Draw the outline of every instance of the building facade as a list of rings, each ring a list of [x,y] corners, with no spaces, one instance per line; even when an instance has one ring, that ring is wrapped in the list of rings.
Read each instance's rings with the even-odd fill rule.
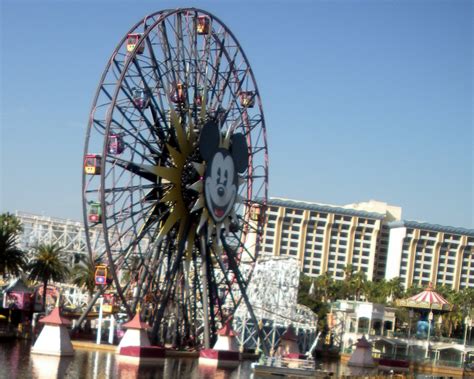
[[[469,287],[474,288],[474,230],[437,225],[412,221],[389,222],[390,236],[387,260],[391,263],[386,267],[386,279],[401,277],[405,288],[415,285],[425,286],[430,282],[437,286],[442,285],[450,287],[457,290]]]
[[[435,286],[444,285],[457,290],[469,287],[474,288],[474,230],[411,221],[401,220],[401,207],[388,205],[382,202],[374,201],[337,206],[275,198],[269,198],[260,252],[277,256],[291,256],[297,258],[302,272],[312,278],[328,272],[336,279],[344,280],[344,267],[351,264],[355,270],[364,272],[369,280],[390,279],[400,277],[405,288],[415,285],[426,286],[431,281]]]
[[[344,279],[344,267],[351,264],[355,270],[365,272],[369,280],[380,278],[384,278],[388,246],[389,231],[388,222],[401,219],[401,208],[374,201],[346,205],[341,207],[276,198],[271,198],[268,202],[261,252],[278,256],[289,256],[296,257],[299,261],[302,272],[313,277],[329,272],[336,279]]]

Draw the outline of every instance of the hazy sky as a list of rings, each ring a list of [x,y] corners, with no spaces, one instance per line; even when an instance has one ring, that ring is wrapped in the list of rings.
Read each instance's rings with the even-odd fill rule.
[[[165,8],[189,5],[205,9],[215,14],[233,31],[249,58],[261,92],[267,126],[270,160],[270,195],[339,205],[375,199],[403,207],[403,218],[447,225],[474,228],[473,115],[473,1],[210,1],[206,2],[126,1],[41,1],[1,0],[1,148],[0,207],[2,211],[18,210],[81,220],[82,151],[90,106],[103,69],[115,45],[132,25],[147,14]]]

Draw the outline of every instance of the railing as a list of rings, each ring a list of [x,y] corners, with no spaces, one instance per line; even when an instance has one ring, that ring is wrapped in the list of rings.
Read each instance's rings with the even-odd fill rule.
[[[437,366],[445,366],[459,368],[463,367],[464,363],[459,360],[452,360],[440,359],[436,360],[432,358],[426,358],[419,356],[413,355],[409,355],[397,353],[383,353],[373,352],[372,356],[376,359],[390,359],[404,361],[408,361],[413,363],[424,364],[429,364]],[[349,347],[343,350],[343,353],[349,354],[353,354],[353,349]]]

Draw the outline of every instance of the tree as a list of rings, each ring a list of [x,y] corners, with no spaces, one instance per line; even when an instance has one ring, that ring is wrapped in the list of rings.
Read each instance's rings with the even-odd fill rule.
[[[353,292],[356,301],[360,301],[360,297],[363,293],[365,296],[367,280],[365,273],[361,270],[358,271],[352,274],[350,281],[350,286]]]
[[[18,235],[23,230],[19,220],[13,215],[9,213],[0,214],[0,274],[3,276],[7,274],[18,276],[20,272],[24,269],[26,262],[25,253],[17,247],[17,241]]]
[[[403,298],[405,293],[402,281],[403,280],[399,277],[394,277],[386,282],[387,296],[392,302],[398,299],[399,299]]]
[[[17,235],[23,231],[23,228],[20,221],[16,216],[12,214],[7,212],[8,213],[4,213],[0,214],[0,228],[1,230],[5,230],[10,232],[17,236]]]
[[[7,274],[9,274],[17,277],[24,268],[26,264],[26,260],[25,253],[20,249],[16,245],[16,234],[9,230],[0,228],[0,275],[4,276]]]
[[[28,266],[29,270],[29,277],[30,279],[39,281],[43,283],[43,305],[45,311],[46,309],[46,299],[47,285],[50,280],[57,282],[65,280],[69,272],[68,266],[64,257],[63,252],[61,247],[55,244],[40,244],[35,249],[35,254],[32,260]]]
[[[387,301],[388,285],[385,279],[382,279],[378,281],[367,281],[365,287],[365,296],[368,301],[374,303],[382,304],[386,304]]]
[[[92,297],[94,293],[95,289],[95,269],[96,263],[88,254],[87,257],[83,259],[77,264],[74,267],[72,273],[72,283],[81,288],[86,289],[90,297]]]

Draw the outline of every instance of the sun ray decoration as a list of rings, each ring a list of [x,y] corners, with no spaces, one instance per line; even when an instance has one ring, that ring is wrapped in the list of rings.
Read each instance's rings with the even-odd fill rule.
[[[267,197],[268,163],[265,123],[258,89],[247,59],[234,36],[222,22],[210,13],[192,8],[160,11],[146,17],[133,26],[116,47],[102,76],[93,104],[88,126],[84,153],[83,194],[84,217],[87,231],[93,228],[102,230],[106,251],[95,251],[94,241],[87,238],[88,250],[106,264],[113,280],[106,290],[116,294],[122,308],[131,315],[139,306],[143,316],[152,326],[152,339],[166,342],[165,324],[173,329],[173,342],[183,344],[192,340],[207,344],[214,337],[216,328],[230,318],[241,301],[246,301],[245,291],[257,254]]]

